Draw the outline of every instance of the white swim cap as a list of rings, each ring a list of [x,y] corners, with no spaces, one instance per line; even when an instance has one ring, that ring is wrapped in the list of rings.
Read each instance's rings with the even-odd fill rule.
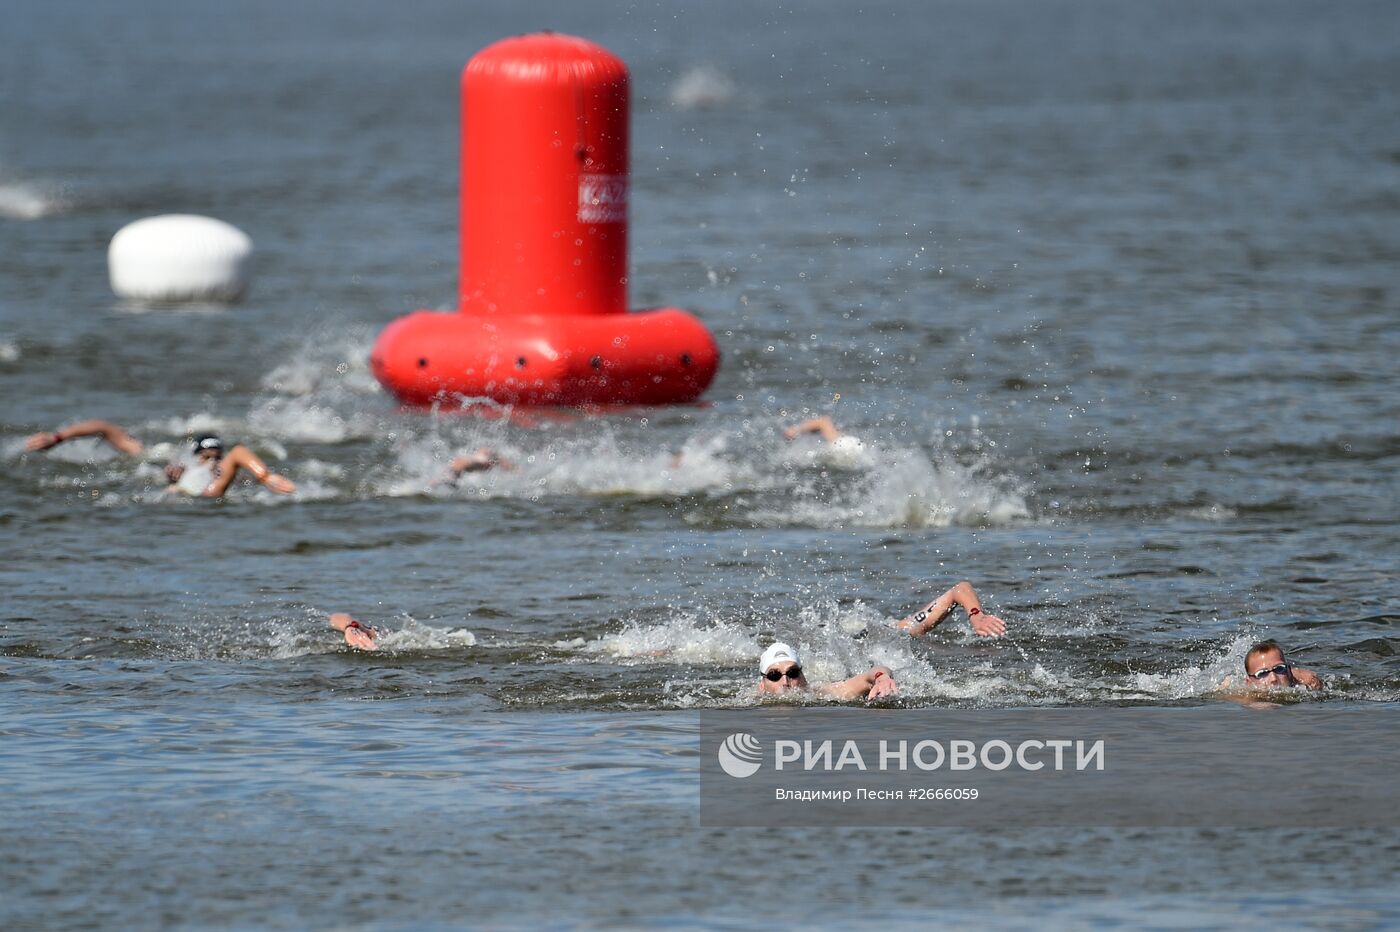
[[[782,642],[775,642],[764,651],[760,660],[760,674],[766,674],[771,666],[776,663],[789,661],[795,664],[801,664],[796,649]]]

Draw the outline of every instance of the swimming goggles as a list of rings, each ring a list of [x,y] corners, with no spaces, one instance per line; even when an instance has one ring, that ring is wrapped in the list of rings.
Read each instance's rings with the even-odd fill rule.
[[[1261,680],[1272,674],[1284,676],[1289,675],[1291,669],[1291,665],[1286,663],[1282,663],[1273,667],[1261,669],[1247,675],[1255,680]]]
[[[770,681],[776,682],[786,677],[791,680],[795,681],[801,679],[803,674],[800,666],[794,666],[785,671],[770,670],[762,675]]]

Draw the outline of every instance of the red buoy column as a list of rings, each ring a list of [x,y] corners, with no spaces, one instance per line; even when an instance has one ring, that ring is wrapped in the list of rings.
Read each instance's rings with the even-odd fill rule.
[[[627,314],[628,72],[623,62],[604,48],[575,37],[546,33],[503,40],[482,51],[467,64],[462,76],[461,226],[458,314],[420,311],[393,322],[380,335],[371,353],[371,367],[380,382],[406,403],[425,404],[455,397],[524,404],[665,404],[695,400],[717,372],[720,357],[712,336],[693,315],[672,307]]]
[[[464,313],[559,314],[624,313],[627,309],[627,228],[629,75],[625,64],[608,50],[581,39],[553,33],[510,38],[488,47],[466,64],[462,77],[460,308]]]

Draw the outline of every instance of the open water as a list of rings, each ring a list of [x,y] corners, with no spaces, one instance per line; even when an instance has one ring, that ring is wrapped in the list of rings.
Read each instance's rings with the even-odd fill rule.
[[[1366,929],[1400,922],[1394,831],[1026,830],[725,830],[698,826],[698,710],[751,704],[755,655],[774,636],[796,642],[819,679],[889,663],[911,708],[1147,705],[1219,707],[1222,734],[1241,711],[1211,696],[1254,639],[1272,635],[1330,684],[1316,696],[1391,743],[1400,691],[1400,487],[1400,7],[1388,2],[995,0],[901,3],[193,3],[14,2],[0,12],[0,872],[0,922],[9,927],[231,927],[785,924],[1226,925],[1248,918]],[[584,35],[617,51],[633,69],[632,301],[692,308],[718,336],[724,365],[703,406],[582,417],[570,412],[495,420],[399,411],[366,371],[371,339],[394,316],[455,301],[457,78],[467,57],[499,37],[546,28]],[[125,222],[169,212],[209,213],[247,230],[258,248],[252,293],[236,308],[142,309],[110,296],[104,249]],[[159,467],[176,443],[205,428],[250,445],[300,486],[289,499],[242,487],[220,503],[160,496]],[[956,617],[919,645],[882,635],[879,628],[961,578],[972,580],[1010,635],[978,643]],[[22,452],[25,434],[94,415],[128,424],[152,449],[133,461],[78,441],[42,456]],[[856,458],[779,438],[781,426],[825,412],[867,444]],[[380,654],[351,653],[324,624],[339,609],[392,629]],[[493,445],[520,466],[434,486],[452,453]],[[1250,749],[1265,767],[1327,766],[1277,749]]]

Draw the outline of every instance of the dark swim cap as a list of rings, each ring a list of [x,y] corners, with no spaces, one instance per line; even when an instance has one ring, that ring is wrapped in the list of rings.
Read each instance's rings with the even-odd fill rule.
[[[218,436],[211,434],[205,434],[195,437],[193,447],[193,453],[198,454],[205,450],[217,450],[222,452],[223,448],[222,442]]]

